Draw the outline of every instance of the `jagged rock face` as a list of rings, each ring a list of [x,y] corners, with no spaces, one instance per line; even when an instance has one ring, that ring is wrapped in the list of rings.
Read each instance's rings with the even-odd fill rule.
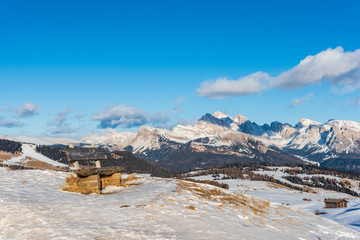
[[[283,124],[279,122],[276,121],[271,123],[270,126],[271,131],[278,134],[283,138],[285,139],[289,139],[294,137],[300,133],[295,129],[295,128],[288,124]]]
[[[229,128],[231,123],[234,121],[229,117],[222,118],[218,118],[208,113],[206,114],[200,118],[200,121],[208,122],[209,123],[220,126]]]
[[[221,136],[216,136],[212,138],[206,138],[196,139],[180,146],[176,151],[169,152],[165,157],[156,161],[158,165],[178,171],[187,170],[197,168],[216,167],[239,162],[245,162],[290,163],[303,163],[301,160],[289,154],[280,152],[269,148],[249,135],[238,132],[229,132]]]
[[[293,140],[289,142],[287,148],[293,149],[302,150],[308,155],[322,153],[325,158],[340,154],[360,154],[360,124],[355,122],[349,121],[333,121],[328,122],[324,124],[317,123],[316,125],[311,124],[309,125],[302,125],[302,128],[299,129],[300,133]]]
[[[233,120],[234,122],[240,125],[248,121],[249,121],[248,118],[245,117],[241,115],[238,115],[234,117]]]

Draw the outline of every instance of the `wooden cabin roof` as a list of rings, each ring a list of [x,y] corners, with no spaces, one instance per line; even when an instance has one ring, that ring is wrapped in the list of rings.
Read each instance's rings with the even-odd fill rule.
[[[336,203],[336,204],[344,201],[347,202],[349,202],[345,199],[343,199],[339,198],[341,199],[333,198],[327,198],[323,201],[326,203]]]

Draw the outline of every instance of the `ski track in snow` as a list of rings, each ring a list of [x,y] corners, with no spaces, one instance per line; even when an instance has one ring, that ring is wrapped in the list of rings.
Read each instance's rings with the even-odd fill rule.
[[[187,190],[178,191],[178,181],[173,179],[144,178],[141,185],[132,186],[128,188],[114,188],[118,193],[107,195],[86,195],[64,192],[58,189],[63,185],[67,173],[61,172],[33,170],[10,171],[0,167],[0,174],[2,181],[0,185],[0,212],[2,216],[0,220],[0,239],[105,239],[265,239],[339,239],[360,239],[360,234],[326,219],[275,203],[271,204],[265,215],[254,213],[247,207],[238,209],[231,205],[224,205],[219,209],[220,202],[216,201],[216,196],[213,200],[200,198]],[[213,189],[214,187],[199,184],[204,188]],[[226,194],[230,194],[228,190],[224,190]],[[187,208],[193,206],[194,210]]]

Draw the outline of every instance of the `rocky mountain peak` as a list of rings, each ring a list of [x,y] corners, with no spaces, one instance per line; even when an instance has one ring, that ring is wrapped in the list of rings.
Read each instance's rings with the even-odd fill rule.
[[[240,115],[236,115],[233,119],[234,122],[238,124],[242,124],[248,121],[249,121],[247,117]]]
[[[296,128],[300,129],[302,128],[309,127],[311,125],[322,125],[321,123],[314,121],[310,119],[304,118],[302,118],[298,121],[300,122],[296,124]]]
[[[202,121],[210,123],[215,125],[219,125],[220,126],[229,128],[233,120],[229,117],[228,116],[224,118],[218,118],[213,115],[209,114],[211,113],[206,113],[205,115],[201,117],[199,121]]]
[[[226,114],[222,112],[218,111],[217,111],[212,115],[215,117],[220,119],[225,118],[230,118],[231,120],[231,117],[230,117]]]

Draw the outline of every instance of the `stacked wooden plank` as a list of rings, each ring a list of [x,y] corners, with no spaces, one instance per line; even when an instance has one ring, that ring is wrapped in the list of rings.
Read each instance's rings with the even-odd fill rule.
[[[75,172],[77,176],[75,180],[71,181],[78,185],[75,189],[79,189],[79,186],[83,186],[87,188],[92,190],[93,192],[101,194],[101,190],[110,185],[118,186],[122,186],[121,171],[125,168],[121,167],[101,167],[101,161],[108,160],[106,152],[104,148],[96,148],[94,147],[90,148],[70,147],[65,149],[66,156],[69,162],[73,162],[75,168],[74,172]],[[81,162],[95,162],[96,167],[91,168],[87,167],[81,167]]]

